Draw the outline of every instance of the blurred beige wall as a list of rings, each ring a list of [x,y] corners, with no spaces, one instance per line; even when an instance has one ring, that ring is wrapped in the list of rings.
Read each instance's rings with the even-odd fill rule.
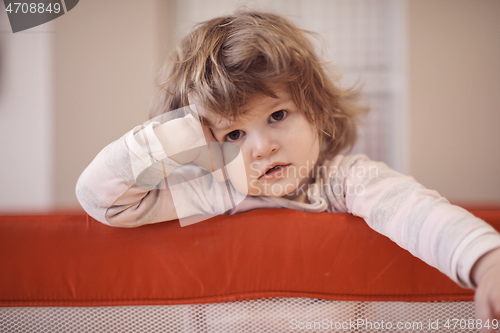
[[[410,0],[408,8],[409,22],[409,95],[410,124],[410,173],[425,186],[436,190],[453,202],[460,203],[494,205],[500,206],[500,0]]]
[[[53,182],[52,174],[53,166],[53,136],[52,119],[53,105],[51,97],[53,89],[52,85],[53,71],[53,39],[55,32],[52,22],[13,34],[3,2],[0,6],[0,210],[1,214],[21,211],[25,213],[34,212],[43,212],[53,204],[52,188]]]
[[[141,1],[97,0],[80,1],[72,11],[56,20],[56,28],[54,52],[55,61],[54,92],[55,149],[54,164],[54,198],[56,208],[69,208],[78,207],[74,191],[77,178],[102,148],[128,131],[147,120],[148,106],[155,92],[154,79],[160,64],[164,60],[166,49],[169,45],[169,26],[172,1],[158,0]]]

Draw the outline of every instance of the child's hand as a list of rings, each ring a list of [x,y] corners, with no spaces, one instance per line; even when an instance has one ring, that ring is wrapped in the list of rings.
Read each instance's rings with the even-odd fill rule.
[[[220,146],[217,141],[213,136],[211,130],[206,126],[202,125],[198,119],[190,113],[184,117],[171,120],[159,126],[155,127],[154,131],[161,143],[167,156],[179,164],[184,164],[193,162],[206,169],[212,172],[221,168],[224,162]],[[219,169],[218,173],[222,173]]]
[[[198,143],[200,147],[197,151],[196,156],[191,160],[193,162],[211,172],[212,172],[216,179],[221,182],[225,180],[222,169],[224,166],[224,159],[222,149],[216,138],[214,137],[210,128],[203,122],[191,115],[188,115],[183,118],[189,118],[190,127],[198,129],[197,135],[200,136]],[[201,116],[195,104],[191,103],[190,107],[192,111],[199,116]]]
[[[202,147],[206,145],[204,134],[200,122],[192,115],[190,114],[184,117],[175,119],[168,121],[161,125],[154,128],[155,133],[162,145],[167,156],[179,164],[185,164],[193,161],[200,153]]]
[[[482,328],[481,332],[496,332],[497,330],[492,328],[492,320],[495,319],[500,320],[500,247],[486,254],[478,260],[478,261],[474,266],[472,272],[472,277],[478,286],[475,295],[476,317],[482,320],[483,328]],[[489,320],[490,329],[484,327],[487,320]]]

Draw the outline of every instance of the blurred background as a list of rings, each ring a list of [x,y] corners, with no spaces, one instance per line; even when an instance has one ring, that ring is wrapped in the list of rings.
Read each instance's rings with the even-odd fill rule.
[[[500,208],[500,10],[499,0],[332,0],[246,1],[157,0],[135,1],[111,0],[84,0],[65,15],[51,22],[16,34],[12,34],[3,3],[0,8],[0,213],[29,213],[80,210],[74,191],[78,176],[102,148],[137,125],[146,121],[150,102],[155,94],[155,75],[176,41],[185,35],[195,23],[244,8],[273,11],[286,17],[302,28],[319,33],[323,38],[314,40],[321,54],[343,77],[342,84],[346,87],[358,82],[363,85],[364,101],[373,110],[363,123],[361,139],[355,150],[384,161],[397,170],[412,175],[425,186],[436,190],[454,203],[476,208]]]

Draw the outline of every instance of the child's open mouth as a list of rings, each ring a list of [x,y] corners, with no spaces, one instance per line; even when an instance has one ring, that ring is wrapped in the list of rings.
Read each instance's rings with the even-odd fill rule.
[[[267,169],[267,171],[258,178],[265,179],[271,179],[283,175],[285,170],[283,170],[291,164],[277,164]]]

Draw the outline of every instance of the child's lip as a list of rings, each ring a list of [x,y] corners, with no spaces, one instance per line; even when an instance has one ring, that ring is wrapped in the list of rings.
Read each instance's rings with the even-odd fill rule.
[[[273,175],[274,172],[286,167],[290,165],[290,163],[274,162],[276,163],[274,163],[267,165],[265,170],[259,177],[259,179],[264,178],[274,178]],[[270,174],[267,174],[268,171],[277,166],[281,166],[283,167],[274,171]]]

